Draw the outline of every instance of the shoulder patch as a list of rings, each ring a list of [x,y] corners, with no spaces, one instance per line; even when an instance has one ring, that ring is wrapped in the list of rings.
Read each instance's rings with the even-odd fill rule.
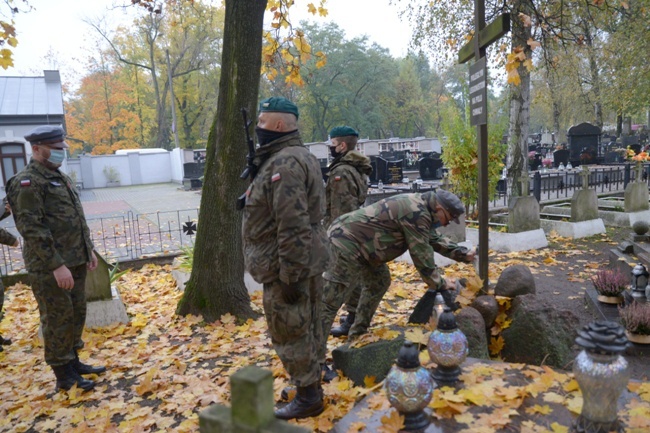
[[[20,186],[22,187],[26,187],[31,185],[31,180],[29,179],[24,179],[20,181]]]
[[[276,173],[272,175],[271,180],[272,182],[276,182],[282,179],[280,173]]]

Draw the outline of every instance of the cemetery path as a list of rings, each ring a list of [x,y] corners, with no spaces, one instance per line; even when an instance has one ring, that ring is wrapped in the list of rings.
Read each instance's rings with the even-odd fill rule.
[[[581,327],[600,318],[587,304],[586,295],[587,289],[593,287],[590,278],[600,269],[610,266],[608,252],[622,241],[629,238],[630,228],[608,227],[606,234],[573,240],[549,236],[549,247],[529,257],[522,257],[524,262],[528,261],[536,282],[536,295],[540,303],[553,306],[556,310],[569,310],[578,317]],[[647,381],[650,376],[650,350],[639,351],[638,349],[626,352],[626,358],[630,366],[632,378]],[[494,259],[498,262],[509,260],[507,256]],[[577,345],[574,354],[579,352]]]

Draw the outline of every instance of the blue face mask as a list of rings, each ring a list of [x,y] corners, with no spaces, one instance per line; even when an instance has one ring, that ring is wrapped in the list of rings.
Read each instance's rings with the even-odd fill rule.
[[[61,165],[63,161],[65,158],[65,150],[60,150],[50,149],[50,155],[48,159],[47,160],[51,163],[57,165]]]

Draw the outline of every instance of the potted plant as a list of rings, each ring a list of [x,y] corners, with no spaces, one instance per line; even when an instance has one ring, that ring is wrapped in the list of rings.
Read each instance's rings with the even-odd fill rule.
[[[626,334],[629,340],[629,341],[640,344],[650,344],[650,303],[633,302],[624,308],[619,308],[619,315],[622,323],[626,330]]]
[[[106,187],[111,187],[120,186],[120,174],[118,170],[113,166],[108,165],[104,167],[103,172],[107,179]]]
[[[628,288],[628,278],[621,270],[617,268],[611,269],[602,269],[597,272],[595,276],[591,278],[594,287],[598,294],[598,301],[609,304],[620,304],[623,300],[623,292]]]

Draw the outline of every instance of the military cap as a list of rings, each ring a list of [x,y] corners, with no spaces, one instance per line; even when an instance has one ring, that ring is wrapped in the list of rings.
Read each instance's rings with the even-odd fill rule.
[[[64,140],[65,132],[61,126],[57,125],[45,125],[36,127],[30,131],[23,137],[33,145],[38,145],[45,144],[53,148],[64,149],[69,147]]]
[[[438,189],[436,192],[436,197],[438,204],[445,208],[450,215],[452,220],[457,223],[460,223],[459,218],[457,218],[465,212],[465,208],[460,199],[454,194],[446,190]]]
[[[335,127],[331,130],[329,134],[330,138],[345,137],[350,136],[354,136],[358,137],[359,133],[353,128],[349,126],[339,126]]]
[[[283,97],[271,97],[265,99],[260,102],[259,112],[276,112],[289,113],[295,115],[297,120],[299,115],[298,107],[294,103]]]

